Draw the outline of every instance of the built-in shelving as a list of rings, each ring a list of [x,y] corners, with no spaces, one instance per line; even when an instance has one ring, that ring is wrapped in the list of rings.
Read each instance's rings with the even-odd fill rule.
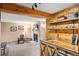
[[[75,47],[78,47],[79,43],[78,43],[78,45],[75,45],[75,47],[74,48],[72,43],[67,41],[67,40],[71,41],[71,38],[69,38],[69,37],[72,37],[73,35],[75,35],[75,34],[79,36],[79,17],[76,18],[71,18],[70,15],[67,17],[67,19],[61,19],[61,18],[54,17],[49,19],[49,21],[47,21],[47,34],[49,37],[48,38],[52,38],[51,40],[54,39],[52,37],[55,37],[53,35],[57,35],[57,36],[55,36],[57,38],[58,41],[62,42],[63,44],[67,43],[68,45],[67,46],[71,45],[72,48],[75,49]],[[65,36],[63,37],[63,33],[64,35],[70,35],[68,37],[67,40],[65,39],[67,36]],[[63,46],[61,46],[60,44],[58,45],[57,44],[54,44],[58,46],[61,47],[61,51]],[[70,50],[70,48],[64,46],[65,48],[64,51],[65,51],[65,49],[67,49]],[[78,42],[79,42],[79,38],[78,38]],[[78,11],[75,11],[75,12],[78,12]],[[53,44],[53,42],[50,43]],[[78,51],[77,53],[79,53]],[[69,11],[70,12],[70,10]],[[66,37],[64,38],[64,37]],[[62,39],[60,40],[60,39]],[[73,12],[74,12],[74,11]],[[71,13],[72,13],[72,12]],[[63,16],[63,15],[62,15]],[[65,16],[65,15],[64,15]],[[61,16],[60,16],[61,17]],[[69,17],[69,18],[68,17]],[[68,38],[69,38],[69,39]],[[64,43],[63,43],[64,42]],[[78,50],[78,49],[77,49]],[[71,50],[72,51],[72,50]],[[75,52],[75,51],[74,52]]]

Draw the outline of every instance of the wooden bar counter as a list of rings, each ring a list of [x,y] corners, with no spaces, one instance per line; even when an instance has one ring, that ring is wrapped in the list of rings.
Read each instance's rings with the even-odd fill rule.
[[[59,41],[60,40],[55,41],[51,40],[45,41],[47,40],[41,40],[41,45],[43,43],[48,45],[49,46],[53,47],[54,46],[58,49],[66,52],[73,55],[74,56],[78,56],[79,55],[78,46],[77,45],[73,45],[68,43]]]

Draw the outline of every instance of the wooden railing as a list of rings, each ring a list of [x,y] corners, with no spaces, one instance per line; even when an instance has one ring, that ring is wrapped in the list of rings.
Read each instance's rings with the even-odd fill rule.
[[[79,54],[69,50],[62,47],[56,46],[43,41],[40,41],[40,52],[41,56],[61,56],[58,54],[61,54],[65,56],[71,56],[69,55],[74,56],[79,56]],[[62,51],[62,52],[61,53],[61,51]],[[62,53],[63,52],[65,53]]]
[[[40,45],[41,55],[42,56],[52,56],[57,55],[58,50],[57,49],[55,46],[51,46],[46,43],[41,41]]]

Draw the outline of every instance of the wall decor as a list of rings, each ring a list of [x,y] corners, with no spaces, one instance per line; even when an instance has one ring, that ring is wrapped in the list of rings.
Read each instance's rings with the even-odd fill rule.
[[[79,12],[76,12],[74,15],[74,17],[78,18],[78,14]]]
[[[34,24],[34,28],[33,26],[34,30],[39,30],[39,25],[38,24]]]
[[[22,25],[18,25],[18,30],[24,30],[24,26]]]
[[[17,31],[17,26],[11,26],[10,29],[10,31],[14,32]]]
[[[78,36],[79,35],[76,34],[72,35],[72,37],[71,41],[72,45],[78,45]]]

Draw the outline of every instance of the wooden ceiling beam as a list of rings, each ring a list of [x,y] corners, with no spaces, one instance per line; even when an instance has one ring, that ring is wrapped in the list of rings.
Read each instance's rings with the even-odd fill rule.
[[[63,15],[65,13],[67,13],[63,11],[67,11],[72,8],[76,6],[79,7],[79,4],[76,5],[65,9],[53,14],[47,13],[42,11],[36,10],[32,10],[31,8],[20,5],[12,3],[0,3],[0,11],[5,12],[16,14],[24,15],[28,15],[34,17],[36,17],[43,18],[43,17],[48,19],[56,16],[56,17],[61,14]]]
[[[48,18],[49,17],[49,13],[43,12],[44,11],[32,10],[31,8],[20,5],[12,3],[0,3],[0,9],[2,12],[6,12],[16,14],[29,15],[35,17],[44,18]]]

